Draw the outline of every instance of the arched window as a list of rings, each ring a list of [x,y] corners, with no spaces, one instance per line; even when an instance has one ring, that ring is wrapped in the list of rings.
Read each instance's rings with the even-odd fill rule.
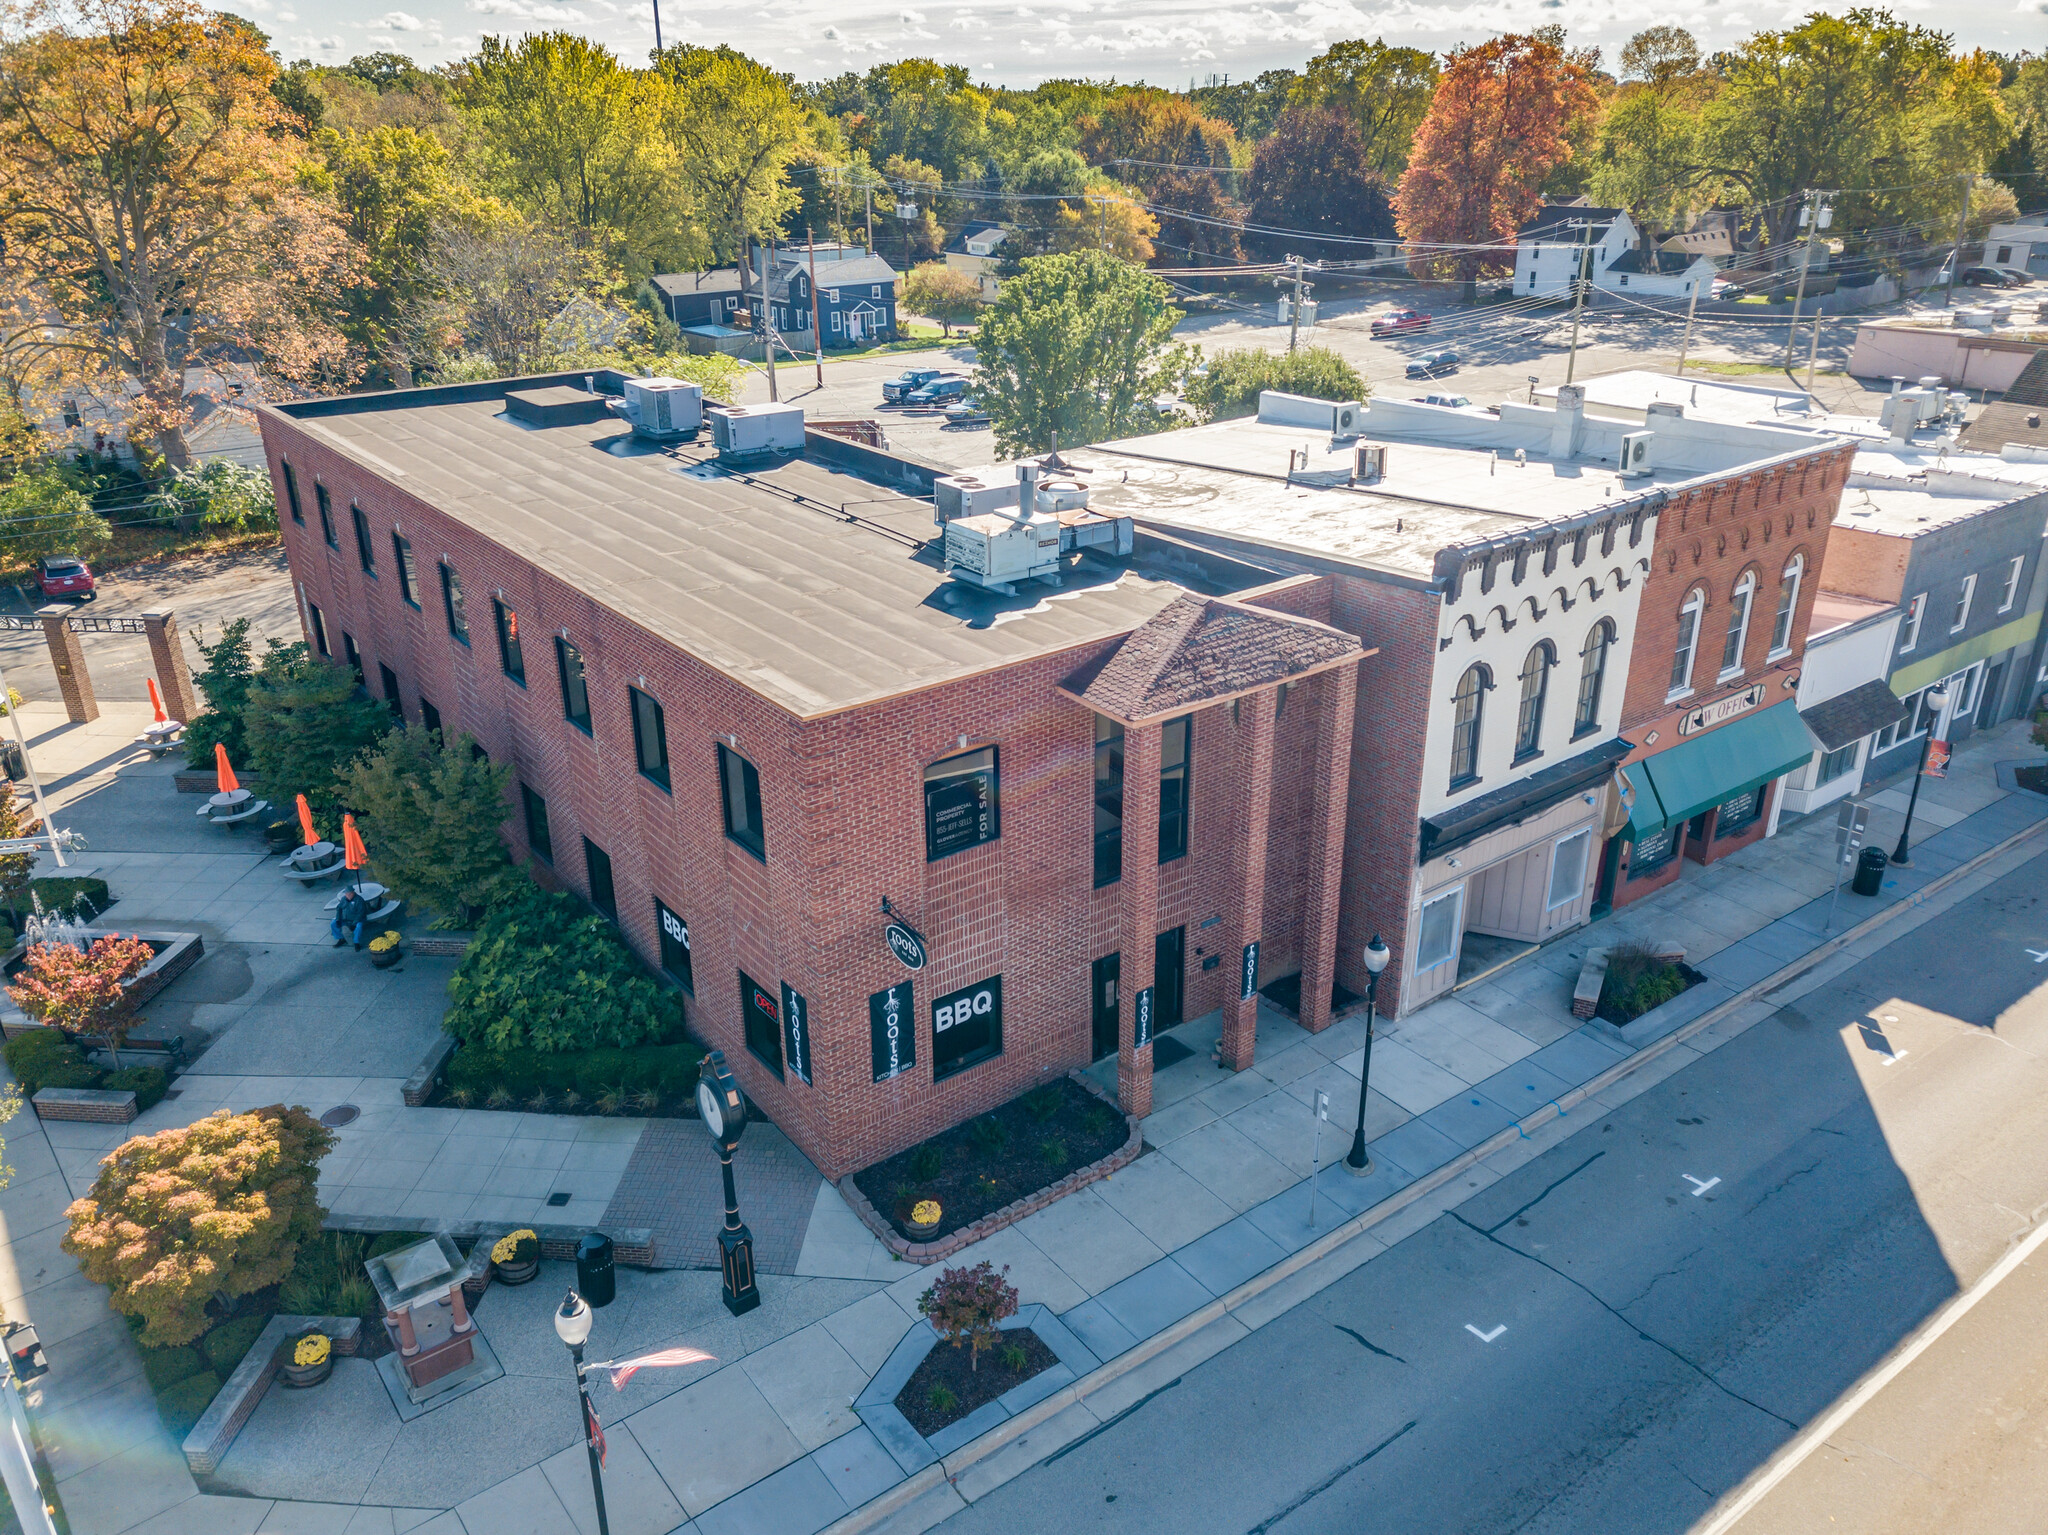
[[[1456,788],[1477,779],[1477,756],[1481,724],[1483,693],[1491,683],[1487,670],[1482,664],[1474,664],[1462,675],[1454,695],[1454,712],[1451,745],[1450,786]]]
[[[1614,630],[1610,621],[1601,619],[1589,632],[1581,652],[1582,660],[1574,722],[1574,739],[1594,730],[1598,725],[1605,666],[1608,652],[1614,638]]]
[[[1539,753],[1543,713],[1547,690],[1548,673],[1555,660],[1554,652],[1548,641],[1540,642],[1529,651],[1520,675],[1521,688],[1518,709],[1514,758],[1518,762]]]
[[[1747,630],[1757,585],[1755,571],[1745,571],[1731,594],[1731,603],[1725,636],[1720,675],[1723,680],[1744,670],[1743,659]]]
[[[1696,587],[1688,594],[1679,612],[1676,642],[1670,676],[1669,694],[1674,695],[1690,690],[1704,602],[1704,592]]]
[[[1795,555],[1782,572],[1779,601],[1773,628],[1770,653],[1774,658],[1790,651],[1793,624],[1803,575],[1804,555]]]

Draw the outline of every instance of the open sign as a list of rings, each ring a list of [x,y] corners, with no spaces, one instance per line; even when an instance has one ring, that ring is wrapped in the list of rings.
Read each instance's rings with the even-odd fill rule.
[[[936,999],[932,1005],[934,1078],[942,1078],[1001,1052],[1002,982],[999,975]]]

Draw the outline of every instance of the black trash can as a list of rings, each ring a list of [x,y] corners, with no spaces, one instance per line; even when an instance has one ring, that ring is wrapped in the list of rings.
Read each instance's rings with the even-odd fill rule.
[[[577,1251],[578,1291],[592,1308],[602,1308],[614,1301],[616,1291],[614,1242],[607,1236],[593,1231],[580,1240]]]
[[[1856,871],[1851,888],[1854,894],[1868,896],[1878,895],[1888,864],[1888,856],[1882,847],[1868,846],[1859,855]]]
[[[0,744],[0,771],[4,771],[7,778],[18,783],[26,777],[26,768],[22,751],[18,743],[10,740]]]

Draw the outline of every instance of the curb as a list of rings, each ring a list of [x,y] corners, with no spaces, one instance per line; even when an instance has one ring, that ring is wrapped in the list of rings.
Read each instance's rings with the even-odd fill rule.
[[[2048,820],[2043,818],[1930,881],[1926,886],[1821,944],[1566,1093],[1528,1117],[1509,1126],[1279,1262],[1066,1387],[827,1526],[821,1535],[853,1535],[873,1528],[1062,1411],[1105,1388],[1432,1193],[1439,1190],[1484,1159],[1516,1144],[1519,1140],[1719,1022],[1758,997],[1783,986],[1904,913],[1918,907],[2012,849],[2048,831]]]

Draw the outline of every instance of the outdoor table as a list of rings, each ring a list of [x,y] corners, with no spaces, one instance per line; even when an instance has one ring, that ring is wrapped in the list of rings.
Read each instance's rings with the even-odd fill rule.
[[[339,850],[335,844],[324,840],[316,843],[301,845],[286,857],[287,865],[297,870],[326,869],[339,854]]]
[[[223,793],[216,793],[208,798],[208,807],[209,811],[224,811],[231,814],[240,809],[250,798],[252,792],[244,787]]]
[[[386,894],[387,887],[374,882],[366,882],[357,887],[345,887],[323,904],[323,909],[336,910],[345,894],[351,889],[357,889],[367,905],[373,909],[377,906],[379,899]]]

